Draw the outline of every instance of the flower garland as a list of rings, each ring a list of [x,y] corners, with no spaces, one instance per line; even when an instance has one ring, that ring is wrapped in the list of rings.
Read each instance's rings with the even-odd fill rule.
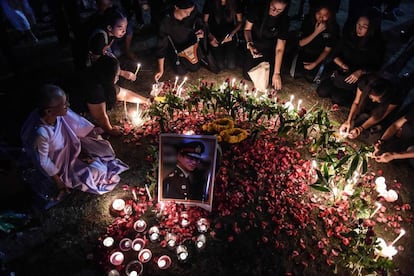
[[[219,133],[222,131],[235,128],[234,127],[234,123],[232,119],[228,118],[220,118],[222,119],[217,119],[204,125],[203,126],[202,128],[203,130],[208,132]]]
[[[239,128],[230,128],[232,129],[228,129],[221,131],[219,135],[220,135],[222,141],[232,144],[238,143],[242,141],[248,137],[248,133],[246,130]]]

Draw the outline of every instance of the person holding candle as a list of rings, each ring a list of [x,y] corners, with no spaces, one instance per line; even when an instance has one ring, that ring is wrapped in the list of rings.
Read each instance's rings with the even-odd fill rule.
[[[111,135],[118,136],[122,134],[120,127],[111,124],[107,111],[113,108],[117,100],[120,101],[136,103],[142,103],[148,100],[144,97],[139,95],[129,90],[123,88],[116,85],[120,71],[119,61],[114,57],[103,55],[89,68],[85,71],[69,78],[64,82],[63,86],[68,92],[72,99],[72,109],[80,114],[89,113],[98,126],[102,128],[107,133]]]
[[[354,139],[361,135],[363,131],[377,126],[379,127],[381,122],[384,122],[386,118],[392,117],[401,103],[403,98],[395,87],[392,81],[377,73],[373,73],[362,76],[358,82],[358,86],[355,98],[353,102],[347,119],[340,128],[340,132],[344,133],[348,133],[347,138]]]
[[[268,62],[270,65],[270,73],[272,86],[277,90],[282,89],[282,82],[280,74],[286,41],[288,37],[289,22],[287,5],[288,6],[289,0],[273,0],[269,1],[252,1],[252,5],[248,10],[247,18],[244,29],[244,36],[247,43],[243,68],[243,77],[250,80],[248,72],[253,68],[263,62]]]
[[[312,82],[319,77],[322,73],[323,68],[320,68],[326,63],[329,56],[339,37],[340,29],[335,17],[328,3],[322,2],[316,9],[314,13],[307,15],[301,26],[298,52],[296,58],[293,60],[291,68],[291,75],[295,78],[303,77],[308,81]]]
[[[242,25],[242,10],[240,0],[215,0],[213,1],[207,1],[204,6],[203,13],[203,19],[209,30],[208,34],[209,44],[209,48],[213,55],[216,63],[220,70],[225,69],[234,69],[236,65],[238,49],[237,48],[237,41],[236,36]]]
[[[200,66],[200,56],[202,44],[200,41],[204,38],[205,32],[205,26],[199,13],[194,7],[194,3],[190,0],[176,0],[172,9],[168,10],[166,15],[163,19],[160,24],[156,54],[158,61],[158,69],[154,77],[156,83],[164,75],[165,63],[166,58],[171,61],[171,65],[176,74],[181,75],[199,70]]]
[[[179,145],[177,151],[177,156],[176,167],[164,177],[162,184],[162,194],[163,198],[191,200],[206,200],[205,189],[207,182],[205,174],[200,168],[200,164],[202,160],[202,155],[205,149],[204,143],[198,141],[189,142]]]
[[[332,53],[334,69],[330,71],[331,77],[323,80],[317,88],[317,92],[320,97],[330,97],[333,103],[344,106],[349,106],[355,96],[358,80],[364,75],[370,72],[374,72],[379,69],[382,64],[385,52],[383,39],[377,31],[378,29],[375,25],[375,21],[369,16],[360,16],[354,27],[350,30],[346,31]]]
[[[36,169],[28,179],[32,181],[31,185],[34,191],[43,198],[52,199],[58,201],[65,195],[69,188],[75,188],[87,192],[102,194],[112,190],[118,184],[120,179],[119,174],[128,169],[127,165],[115,157],[115,154],[110,143],[98,136],[96,127],[84,118],[69,109],[69,104],[67,96],[60,87],[51,84],[42,86],[40,93],[40,97],[37,109],[32,112],[22,127],[21,134],[22,141],[27,154]]]
[[[103,55],[107,55],[115,57],[111,47],[115,40],[116,39],[120,39],[124,37],[126,33],[128,23],[127,19],[119,9],[115,7],[110,7],[105,10],[104,15],[104,22],[105,26],[100,28],[95,29],[89,38],[88,46],[89,52],[89,60],[92,65],[99,57]],[[124,70],[120,70],[120,76],[132,81],[136,81],[136,75],[132,72]]]
[[[390,162],[394,160],[403,159],[408,159],[410,166],[414,167],[414,145],[413,141],[414,135],[414,110],[411,105],[411,107],[407,113],[396,120],[387,128],[378,141],[375,145],[374,155],[377,162],[386,163]]]

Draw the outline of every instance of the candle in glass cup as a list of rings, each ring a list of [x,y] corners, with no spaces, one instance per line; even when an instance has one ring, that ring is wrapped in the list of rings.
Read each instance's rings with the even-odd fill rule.
[[[165,235],[165,239],[167,242],[168,247],[172,248],[174,247],[176,243],[177,237],[175,234],[171,233],[168,233]]]
[[[149,261],[152,257],[152,252],[148,249],[144,249],[139,252],[138,257],[139,261],[142,261],[140,262],[145,263]]]
[[[110,257],[110,261],[113,265],[117,266],[122,264],[124,260],[124,256],[122,252],[117,251],[113,253],[112,254]]]
[[[179,245],[176,250],[178,260],[181,261],[186,261],[188,257],[188,251],[186,246],[184,245]]]
[[[204,234],[200,234],[197,238],[196,241],[196,245],[197,249],[201,249],[205,247],[206,241],[206,236]]]
[[[166,268],[170,267],[171,263],[171,258],[169,256],[165,255],[162,256],[158,259],[157,264],[160,269],[168,269]]]
[[[134,227],[135,231],[140,232],[146,231],[145,230],[147,225],[145,221],[141,219],[137,220],[134,224]]]
[[[158,227],[154,226],[150,228],[148,232],[150,240],[153,242],[157,241],[159,237],[160,233]]]
[[[117,211],[122,211],[125,207],[125,201],[122,199],[115,199],[112,204],[112,208]]]
[[[143,266],[141,262],[137,260],[134,260],[130,262],[126,265],[125,271],[126,275],[131,276],[137,276],[142,274],[143,270]]]
[[[114,243],[114,239],[111,237],[106,237],[103,241],[103,245],[106,247],[111,247]]]
[[[132,240],[128,238],[124,238],[120,241],[119,245],[119,248],[123,251],[129,251],[132,247]]]
[[[145,240],[144,240],[141,238],[136,238],[132,243],[132,249],[135,251],[139,251],[144,248],[145,244]]]

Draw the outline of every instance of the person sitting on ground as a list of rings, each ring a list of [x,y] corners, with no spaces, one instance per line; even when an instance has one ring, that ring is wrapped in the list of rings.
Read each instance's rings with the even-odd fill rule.
[[[345,33],[333,51],[332,55],[334,68],[331,73],[331,77],[323,80],[317,88],[317,92],[320,97],[330,97],[333,103],[338,105],[347,106],[351,104],[356,92],[357,84],[360,77],[369,72],[373,72],[378,71],[383,61],[385,50],[384,43],[380,35],[375,32],[377,29],[371,20],[368,16],[360,16],[353,29]]]
[[[72,188],[91,193],[102,194],[112,190],[120,181],[119,174],[128,169],[127,165],[115,158],[115,154],[110,143],[99,136],[93,124],[69,109],[70,104],[65,93],[60,87],[48,84],[43,86],[40,91],[40,97],[37,109],[33,111],[23,125],[21,132],[22,142],[28,156],[34,163],[35,167],[42,177],[31,177],[27,179],[34,182],[32,187],[42,198],[60,200],[68,190]]]
[[[92,65],[99,57],[103,55],[107,55],[115,57],[111,47],[115,39],[121,39],[126,33],[128,23],[127,18],[123,15],[121,11],[115,7],[110,7],[105,10],[104,14],[105,20],[104,27],[95,29],[89,39],[89,60]],[[132,72],[124,70],[120,70],[120,76],[131,81],[136,81],[136,75]]]
[[[402,103],[403,99],[391,81],[375,73],[364,75],[364,76],[360,78],[355,98],[352,105],[347,119],[340,128],[340,132],[346,134],[349,139],[354,139],[360,136],[363,131],[371,128],[377,126],[387,118],[392,116],[391,113],[395,113],[397,107]]]
[[[250,79],[248,72],[253,68],[263,62],[268,62],[270,66],[270,81],[273,87],[277,90],[282,90],[282,82],[280,74],[285,47],[288,36],[289,23],[287,7],[289,0],[273,0],[269,1],[252,1],[251,6],[248,10],[246,21],[244,28],[244,36],[247,43],[243,68],[243,78]]]
[[[409,159],[410,166],[414,167],[414,145],[413,141],[414,137],[414,109],[412,105],[409,112],[395,121],[389,126],[375,145],[374,155],[377,162],[383,163],[387,163],[393,160],[402,159]]]
[[[321,4],[315,11],[315,13],[307,15],[303,21],[300,33],[299,48],[297,59],[294,58],[291,69],[291,76],[295,78],[303,77],[307,80],[311,82],[316,79],[317,75],[321,75],[320,69],[326,61],[333,47],[335,46],[340,33],[340,29],[335,16],[331,11],[328,4]]]
[[[148,99],[129,90],[116,85],[120,71],[119,61],[114,57],[103,55],[89,68],[86,69],[86,72],[82,72],[68,79],[64,82],[63,86],[72,99],[72,109],[80,114],[89,113],[95,123],[107,133],[116,136],[123,134],[119,126],[113,126],[110,121],[107,111],[113,108],[117,100],[135,103],[144,103]]]
[[[176,74],[181,75],[199,70],[200,66],[200,59],[199,55],[202,45],[202,40],[205,34],[205,26],[202,20],[201,16],[195,8],[194,3],[190,0],[177,0],[172,9],[168,11],[166,15],[162,20],[160,24],[156,54],[158,61],[158,69],[154,77],[156,83],[163,76],[165,67],[165,59],[171,61],[171,65]]]
[[[209,43],[209,47],[215,59],[216,63],[220,70],[225,69],[236,69],[237,56],[238,52],[236,36],[242,25],[242,15],[241,4],[239,0],[217,0],[206,2],[203,11],[205,25],[206,24],[209,30],[208,35]]]

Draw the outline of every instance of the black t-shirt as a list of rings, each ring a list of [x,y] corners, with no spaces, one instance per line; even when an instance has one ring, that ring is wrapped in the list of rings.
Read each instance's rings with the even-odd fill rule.
[[[288,39],[289,21],[287,11],[287,7],[282,13],[275,17],[270,16],[268,13],[269,5],[266,1],[262,1],[258,2],[254,1],[254,3],[250,6],[249,11],[247,15],[247,20],[253,24],[252,33],[252,37],[255,47],[260,51],[265,51],[274,50],[276,45],[277,39],[286,40]]]
[[[335,21],[332,25],[327,27],[326,30],[319,34],[310,42],[306,45],[301,48],[301,52],[304,56],[304,61],[313,61],[317,59],[326,47],[333,48],[337,42],[340,30],[339,26]],[[316,21],[315,23],[314,14],[307,16],[303,22],[301,29],[301,33],[302,33],[301,37],[304,38],[310,36],[314,32]]]
[[[210,33],[214,35],[218,41],[222,41],[228,33],[229,34],[235,28],[237,21],[236,14],[241,14],[242,10],[240,1],[235,1],[235,10],[234,17],[231,16],[231,13],[227,5],[216,7],[215,1],[206,1],[204,6],[203,13],[209,15],[208,24]]]
[[[156,54],[157,58],[162,58],[166,57],[169,49],[173,50],[168,37],[170,37],[174,44],[174,45],[178,52],[180,52],[190,46],[197,42],[197,37],[195,33],[197,30],[202,29],[205,31],[205,27],[202,20],[200,13],[199,14],[195,8],[190,16],[180,21],[174,18],[173,11],[169,12],[162,20],[160,24],[157,49]]]

